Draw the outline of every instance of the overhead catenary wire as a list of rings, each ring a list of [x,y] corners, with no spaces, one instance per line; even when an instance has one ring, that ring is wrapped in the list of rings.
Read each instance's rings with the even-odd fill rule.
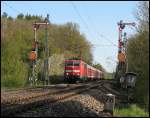
[[[85,26],[87,29],[92,35],[93,37],[93,33],[90,32],[87,22],[85,22],[85,21],[81,15],[80,14],[75,4],[71,1],[70,2],[71,4],[78,15],[79,17],[85,25]],[[98,32],[97,34],[101,37],[105,39],[113,45],[117,47],[117,45],[115,44],[104,36],[105,35],[100,34],[100,36]],[[93,24],[92,26],[94,26]],[[97,32],[96,30],[95,32]]]
[[[4,2],[3,3],[14,11],[20,14],[23,13],[18,10],[9,5],[8,3]]]
[[[86,17],[87,15],[87,20],[89,20],[90,22],[89,23],[94,27],[94,32],[96,33],[101,37],[105,39],[110,43],[115,46],[118,46],[115,44],[105,36],[101,34],[96,30],[95,29],[96,27],[95,22],[91,22],[92,21],[89,19],[91,19],[87,13]]]
[[[97,32],[98,31],[94,29],[94,33],[95,32],[101,37],[107,40],[111,45],[107,45],[109,46],[113,45],[111,46],[116,46],[118,49],[118,45],[116,44],[115,44],[105,36],[104,35]],[[91,25],[95,27],[94,28],[96,27],[95,22],[90,22]],[[91,18],[90,18],[88,14],[85,16],[89,17],[87,19],[89,22]],[[99,45],[99,46],[103,46],[104,45]],[[133,29],[132,26],[131,28]],[[106,46],[106,45],[105,44],[105,46]],[[97,47],[98,47],[98,46],[97,46]]]
[[[91,35],[93,38],[94,36],[90,29],[89,28],[87,23],[86,22],[83,18],[78,10],[78,9],[74,3],[72,2],[74,1],[70,1],[70,2],[73,7],[75,12],[76,12],[80,19],[83,23],[85,27]]]
[[[98,33],[97,34],[101,37],[102,37],[112,44],[112,45],[117,47],[118,49],[118,45],[115,44],[105,36],[101,34],[98,34],[100,33],[96,31],[98,30],[93,29],[96,30],[94,31]],[[95,22],[90,22],[92,25],[93,26],[96,28]],[[88,18],[86,18],[90,21],[91,18],[90,18],[88,14],[87,15]],[[134,46],[137,50],[139,47],[135,46]],[[128,26],[130,27],[128,28],[131,28],[133,31],[133,27]],[[100,45],[99,44],[99,46],[100,46]],[[98,46],[97,45],[97,47],[98,47]]]

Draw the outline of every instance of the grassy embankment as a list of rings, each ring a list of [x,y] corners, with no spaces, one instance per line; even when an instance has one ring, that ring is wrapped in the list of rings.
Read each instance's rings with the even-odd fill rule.
[[[114,114],[114,116],[121,117],[149,117],[149,113],[145,111],[135,104],[131,104],[133,105],[130,105],[130,107],[121,109],[115,109]]]

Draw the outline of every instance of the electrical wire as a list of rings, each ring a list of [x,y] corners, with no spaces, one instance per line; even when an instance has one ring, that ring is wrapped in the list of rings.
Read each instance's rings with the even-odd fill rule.
[[[3,3],[14,11],[20,14],[23,13],[18,10],[9,5],[7,4],[9,3],[4,2]]]
[[[91,31],[88,26],[88,25],[83,18],[79,12],[77,7],[76,6],[73,2],[74,1],[70,1],[70,2],[73,7],[75,12],[76,12],[80,19],[83,23],[85,26],[85,27],[91,35],[93,37],[94,37],[93,33]]]

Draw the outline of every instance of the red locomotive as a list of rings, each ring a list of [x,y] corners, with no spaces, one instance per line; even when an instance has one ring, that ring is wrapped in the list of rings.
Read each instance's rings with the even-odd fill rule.
[[[65,67],[64,71],[65,69],[64,74],[65,80],[69,82],[74,82],[80,80],[82,81],[87,80],[91,80],[100,79],[104,78],[104,73],[101,71],[89,65],[83,61],[81,60],[65,60]]]

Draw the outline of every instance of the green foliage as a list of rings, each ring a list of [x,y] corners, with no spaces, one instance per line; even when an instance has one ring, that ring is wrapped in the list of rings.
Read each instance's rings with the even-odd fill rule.
[[[35,22],[43,21],[43,20],[42,16],[32,15],[28,14],[24,16],[23,14],[19,14],[22,16],[20,16],[22,20],[23,18],[29,21],[30,20],[37,21]]]
[[[48,65],[49,69],[48,68],[49,75],[54,76],[52,75],[63,76],[64,72],[64,59],[65,61],[63,54],[59,55],[61,54],[54,54],[50,57],[49,58],[49,67]]]
[[[111,73],[105,72],[104,75],[104,79],[112,79],[113,77],[113,73]]]
[[[81,58],[88,63],[92,63],[92,56],[90,44],[83,35],[82,36],[78,30],[78,26],[76,24],[70,23],[66,23],[68,24],[60,25],[51,25],[49,31],[49,42],[50,54],[55,54],[55,53],[59,54],[64,53],[64,54],[69,51],[70,54],[75,54],[77,58]],[[69,56],[66,58],[71,58],[75,56]]]
[[[137,97],[136,98],[137,100],[141,105],[146,104],[148,103],[148,99],[149,85],[149,36],[147,32],[142,32],[144,33],[138,34],[129,41],[127,56],[128,60],[129,70],[130,71],[134,72],[138,74],[138,76],[136,84],[136,89],[135,93]]]
[[[18,42],[10,41],[8,43],[7,41],[7,46],[5,47],[5,51],[3,52],[2,50],[1,59],[2,59],[1,62],[1,86],[4,86],[9,88],[14,87],[21,87],[25,85],[27,76],[27,65],[23,63],[23,61],[21,59],[21,55],[19,55],[19,48],[16,46],[18,46]]]
[[[105,69],[103,68],[101,64],[96,63],[92,65],[94,66],[92,67],[94,67],[104,72],[105,72]]]
[[[139,3],[139,6],[137,12],[138,27],[137,31],[138,31],[135,35],[130,38],[128,43],[127,50],[127,57],[129,69],[128,71],[137,73],[138,79],[137,77],[135,92],[136,99],[138,103],[138,104],[147,109],[149,109],[149,6],[148,8],[149,4],[150,3],[143,1]]]
[[[8,18],[9,20],[13,20],[13,19],[10,15]]]
[[[22,87],[26,85],[28,77],[29,65],[28,54],[30,50],[31,52],[31,42],[33,35],[32,30],[32,26],[31,22],[26,24],[26,21],[18,19],[14,19],[14,21],[13,21],[9,19],[2,19],[1,25],[5,24],[5,27],[3,27],[2,32],[1,49],[2,49],[1,54],[1,86],[4,87],[12,88],[13,87]]]
[[[50,76],[49,79],[51,84],[59,84],[63,82],[63,76],[62,76],[52,75],[54,76]],[[61,79],[60,80],[60,78],[61,78]]]
[[[31,20],[31,15],[29,14],[28,16],[28,14],[24,17],[26,18],[24,19]]]
[[[24,17],[25,16],[21,13],[22,14],[18,14],[17,19],[23,19]]]
[[[128,108],[119,109],[115,109],[114,114],[114,116],[121,117],[149,117],[149,114],[139,107],[136,105],[134,104],[132,105]]]
[[[7,18],[8,14],[5,12],[3,12],[2,17],[3,18]]]
[[[142,32],[145,31],[149,32],[149,1],[140,1],[137,7],[135,14],[135,16],[138,22],[137,27],[138,27],[137,30],[138,32]]]
[[[31,74],[30,62],[28,58],[28,54],[32,49],[32,43],[34,40],[33,22],[43,21],[43,18],[41,16],[37,16],[28,14],[24,16],[23,14],[19,14],[16,19],[11,20],[10,18],[8,19],[5,14],[5,17],[1,18],[2,32],[1,30],[2,35],[1,44],[1,74],[1,82],[2,87],[20,87],[25,86],[28,81],[29,74]],[[52,24],[48,27],[48,31],[49,37],[48,36],[49,56],[51,57],[55,54],[61,55],[62,54],[76,54],[78,59],[81,56],[83,60],[89,63],[92,63],[92,55],[90,43],[88,42],[84,36],[80,34],[78,27],[78,25],[74,23],[69,23],[62,25],[58,25]],[[39,65],[38,63],[37,68],[38,76],[42,70],[42,66],[44,57],[45,35],[45,29],[44,31],[41,27],[38,31],[39,48],[38,53]],[[51,81],[54,81],[54,83],[57,83],[57,78],[63,75],[63,71],[64,65],[62,64],[58,65],[54,71],[55,63],[54,64],[50,66],[54,68],[50,70],[50,76],[55,79],[56,76],[56,82],[52,79]],[[57,61],[54,59],[52,59],[52,62]],[[69,57],[65,57],[65,59],[71,58]],[[63,80],[58,80],[61,81]]]

